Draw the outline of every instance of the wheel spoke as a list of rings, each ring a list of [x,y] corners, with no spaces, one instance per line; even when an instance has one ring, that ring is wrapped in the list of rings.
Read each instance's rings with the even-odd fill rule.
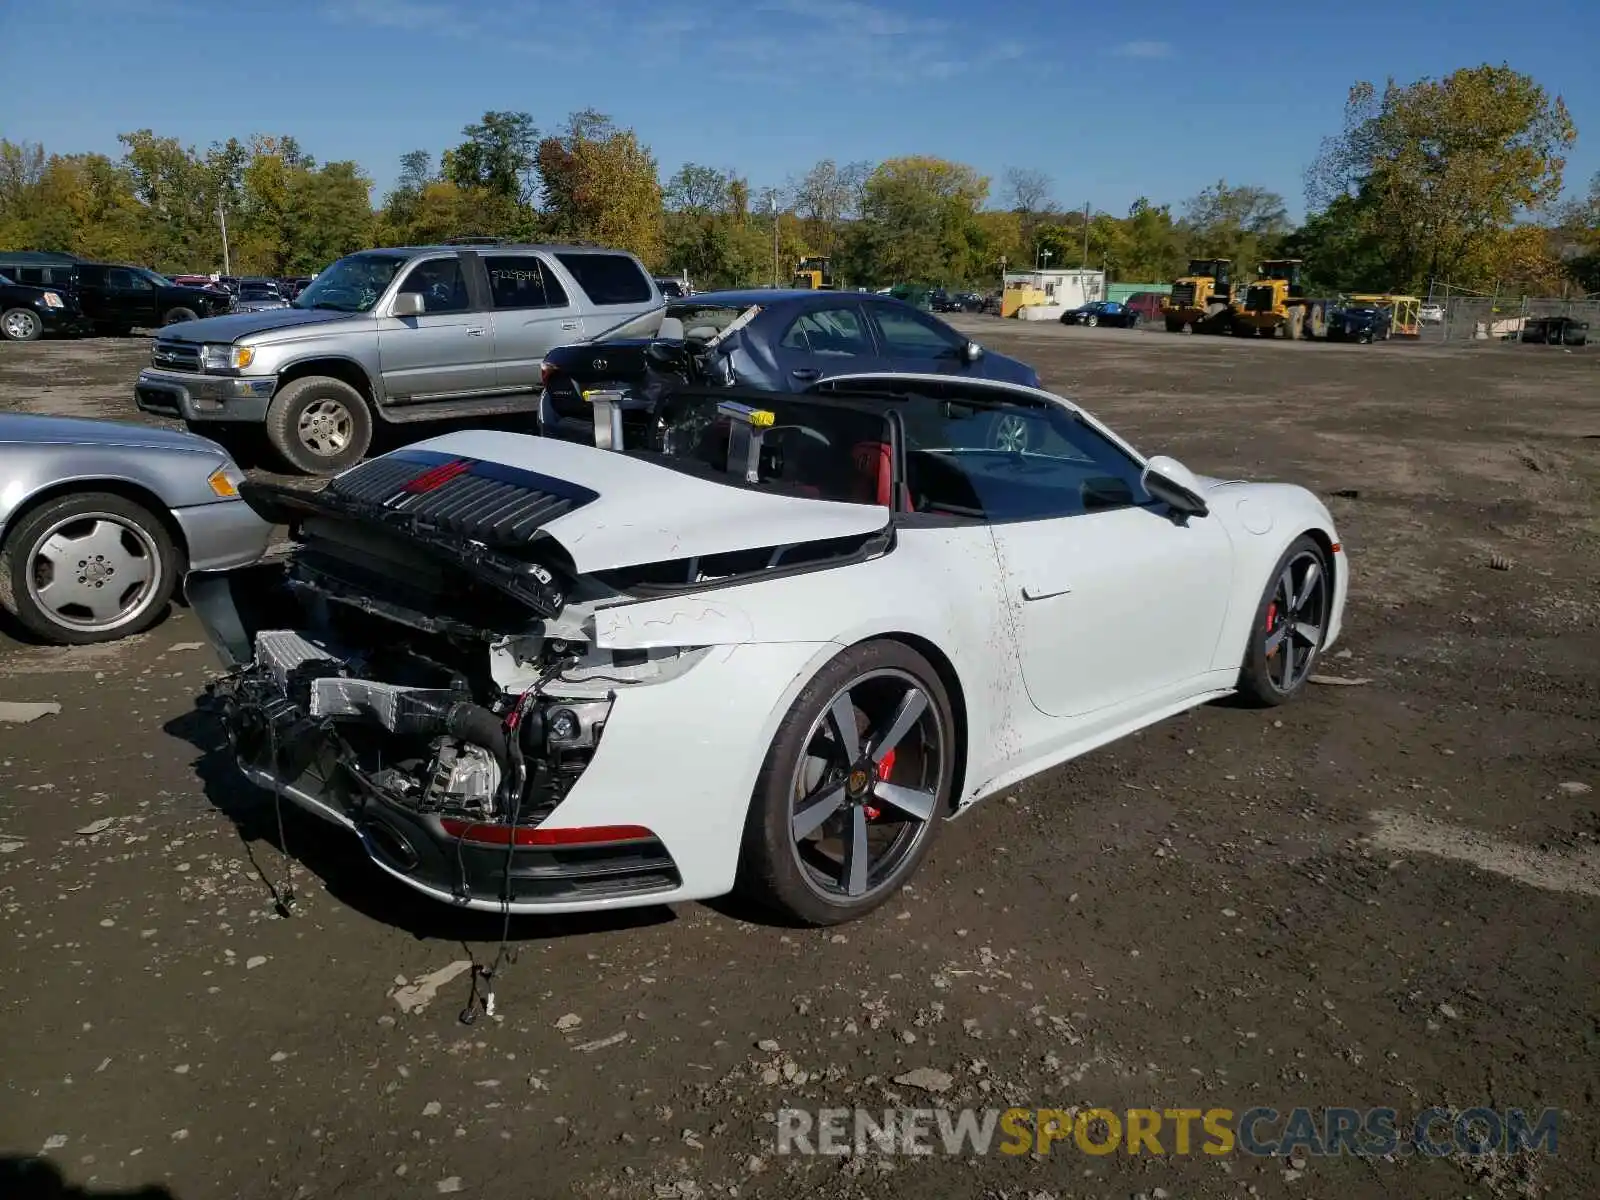
[[[91,597],[93,590],[80,583],[75,575],[58,574],[49,584],[37,590],[37,596],[40,603],[51,611],[58,614],[64,609],[75,605],[92,610]]]
[[[792,835],[796,841],[802,840],[814,832],[831,816],[840,809],[845,799],[846,791],[844,785],[840,784],[807,797],[802,801],[792,817]]]
[[[935,792],[880,782],[873,788],[873,797],[891,806],[904,814],[920,821],[927,821],[932,817],[936,801]]]
[[[1287,691],[1293,686],[1295,669],[1295,644],[1293,639],[1285,639],[1281,648],[1281,668],[1280,687],[1283,691]]]
[[[1286,566],[1278,582],[1278,589],[1282,599],[1282,603],[1285,608],[1292,610],[1294,606],[1295,590],[1293,578],[1293,563]]]
[[[1284,641],[1290,629],[1288,621],[1280,624],[1276,630],[1267,636],[1265,643],[1265,652],[1268,657],[1275,653]]]
[[[879,764],[889,752],[894,750],[918,721],[926,710],[928,702],[926,694],[916,687],[910,687],[905,693],[886,731],[879,737],[873,739],[869,753],[871,760]]]
[[[1297,614],[1307,603],[1318,583],[1320,576],[1320,566],[1313,558],[1308,566],[1298,595],[1291,604],[1291,610]]]
[[[862,896],[867,890],[870,856],[867,835],[868,829],[866,813],[862,807],[852,808],[850,833],[843,859],[843,872],[841,883],[849,896]]]
[[[59,571],[76,570],[77,559],[89,553],[88,539],[70,539],[58,531],[37,546],[36,554],[51,563]]]
[[[1294,622],[1292,627],[1295,635],[1311,647],[1320,646],[1322,631],[1321,627],[1307,622]]]
[[[110,586],[102,586],[93,588],[84,588],[85,596],[82,602],[98,621],[107,621],[117,616],[125,607],[122,598],[126,589]]]
[[[855,710],[847,691],[840,694],[833,702],[830,708],[830,720],[844,759],[847,764],[853,763],[860,757],[861,751]]]

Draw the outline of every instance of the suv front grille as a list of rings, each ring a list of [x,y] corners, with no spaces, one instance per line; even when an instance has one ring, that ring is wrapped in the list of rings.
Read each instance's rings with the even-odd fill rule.
[[[158,340],[153,348],[151,360],[153,368],[163,370],[193,373],[200,373],[202,369],[200,348],[195,344],[184,342]]]

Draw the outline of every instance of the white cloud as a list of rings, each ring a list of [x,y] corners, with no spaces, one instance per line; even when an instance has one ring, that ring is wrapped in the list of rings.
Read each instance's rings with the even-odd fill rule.
[[[1124,43],[1116,48],[1115,54],[1125,57],[1148,59],[1162,59],[1172,57],[1174,49],[1171,43],[1163,41],[1143,40],[1136,40]]]

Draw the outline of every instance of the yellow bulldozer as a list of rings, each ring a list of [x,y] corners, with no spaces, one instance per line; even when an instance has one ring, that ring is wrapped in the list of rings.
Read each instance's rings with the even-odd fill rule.
[[[793,276],[793,285],[796,289],[811,290],[836,290],[838,285],[835,278],[830,258],[823,256],[809,256],[799,260]]]
[[[1174,281],[1170,295],[1163,298],[1162,311],[1166,329],[1170,332],[1221,332],[1231,324],[1230,304],[1232,299],[1231,259],[1196,259],[1189,262],[1186,273]]]
[[[1338,299],[1309,297],[1304,294],[1302,279],[1304,264],[1300,259],[1266,260],[1258,267],[1258,278],[1244,290],[1242,301],[1234,306],[1232,332],[1237,336],[1274,336],[1292,339],[1319,339],[1327,336],[1329,314],[1338,307]]]

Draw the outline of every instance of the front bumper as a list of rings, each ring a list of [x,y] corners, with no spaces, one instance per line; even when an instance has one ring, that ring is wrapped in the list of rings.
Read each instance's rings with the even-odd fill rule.
[[[31,310],[40,318],[43,332],[47,334],[62,335],[83,335],[93,331],[93,323],[84,315],[64,308],[36,307]]]
[[[147,368],[141,371],[134,389],[136,404],[141,411],[163,416],[180,418],[188,422],[226,422],[263,423],[277,384],[276,377],[232,377],[173,372]]]
[[[172,513],[182,531],[188,552],[189,568],[196,571],[220,571],[247,565],[260,559],[266,550],[273,529],[242,500],[236,499],[172,509]]]

